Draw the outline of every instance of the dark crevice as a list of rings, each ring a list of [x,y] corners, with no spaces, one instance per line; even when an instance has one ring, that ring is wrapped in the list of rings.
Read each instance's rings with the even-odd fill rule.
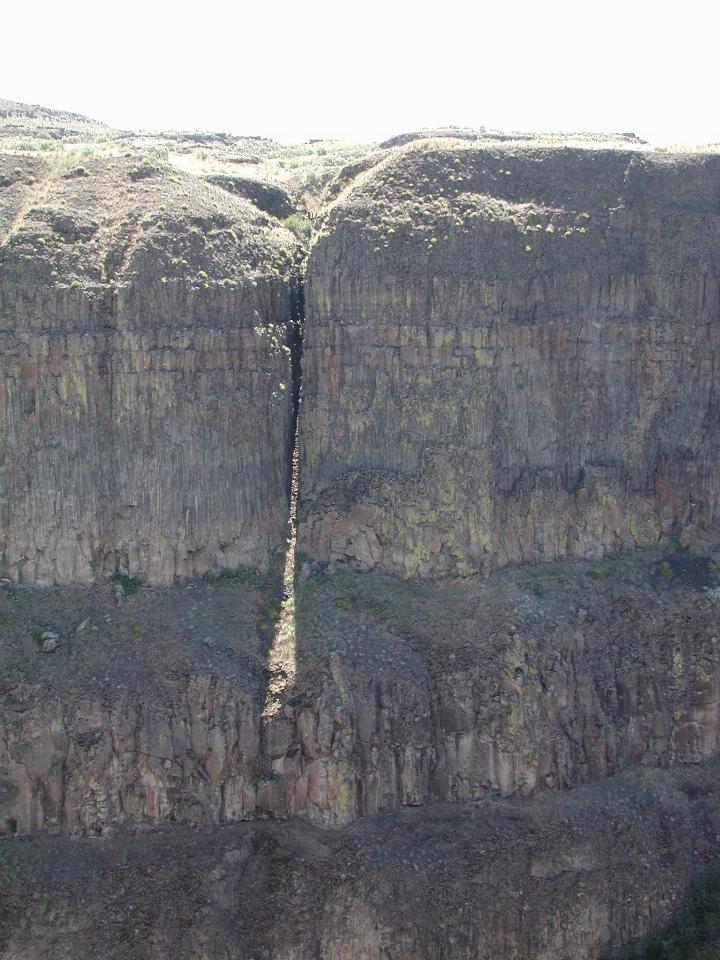
[[[299,467],[298,436],[299,410],[301,401],[304,304],[303,278],[298,275],[293,284],[291,316],[288,326],[287,345],[290,351],[291,373],[291,400],[292,406],[288,440],[288,500],[289,508],[286,545],[281,582],[282,591],[279,612],[274,624],[272,641],[267,654],[267,669],[268,679],[262,716],[263,730],[274,723],[281,711],[294,684],[296,672],[295,597],[295,565],[296,525]]]
[[[288,486],[288,498],[292,505],[297,494],[297,450],[299,413],[301,398],[302,375],[303,331],[305,315],[304,279],[300,274],[294,281],[291,304],[291,316],[288,328],[288,346],[290,350],[291,374],[291,398],[292,410],[288,441],[288,461],[289,465]]]

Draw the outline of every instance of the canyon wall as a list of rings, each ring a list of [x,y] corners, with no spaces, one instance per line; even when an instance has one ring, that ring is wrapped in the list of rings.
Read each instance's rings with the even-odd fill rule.
[[[59,596],[39,614],[30,592],[21,591],[13,605],[0,604],[8,642],[0,660],[0,831],[51,830],[74,833],[104,833],[120,822],[226,823],[244,819],[298,817],[333,828],[388,808],[440,801],[475,802],[489,796],[520,796],[601,780],[635,765],[666,766],[710,760],[720,749],[720,620],[718,608],[704,593],[676,584],[657,595],[651,584],[652,562],[635,558],[636,566],[598,581],[582,569],[548,567],[535,594],[517,573],[503,572],[472,585],[418,589],[383,577],[367,582],[361,574],[311,579],[299,592],[292,681],[285,686],[276,709],[268,711],[267,638],[263,594],[243,587],[198,585],[191,591],[133,595],[116,608],[109,585],[64,607]],[[52,658],[38,651],[31,633],[36,622],[51,623],[62,639]],[[212,639],[220,608],[225,640]]]
[[[718,518],[720,430],[716,367],[720,340],[720,159],[717,155],[667,156],[639,152],[429,141],[392,152],[346,185],[329,213],[310,257],[307,274],[303,407],[301,421],[300,549],[314,558],[407,577],[468,574],[515,561],[535,562],[572,555],[589,558],[672,535],[689,544]]]
[[[0,953],[5,957],[234,958],[238,960],[601,959],[666,922],[696,876],[720,857],[717,756],[720,746],[720,408],[717,391],[720,332],[720,155],[664,155],[616,141],[611,148],[472,139],[404,141],[361,157],[330,185],[309,255],[271,212],[286,214],[291,194],[261,190],[228,170],[242,156],[230,142],[223,172],[130,155],[126,142],[95,155],[19,151],[0,160]],[[295,422],[299,423],[298,545],[288,541]]]
[[[294,239],[274,221],[224,191],[145,163],[137,166],[126,160],[98,160],[66,170],[17,157],[5,158],[0,199],[0,574],[17,582],[87,582],[119,570],[155,583],[200,575],[208,569],[249,565],[265,568],[286,537],[292,410],[287,332],[294,308]]]
[[[153,834],[122,833],[105,841],[50,838],[0,840],[0,953],[9,960],[91,957],[143,960],[222,958],[229,960],[507,960],[591,960],[619,955],[623,945],[663,925],[682,901],[691,878],[718,854],[720,802],[717,766],[614,779],[569,793],[523,801],[399,811],[330,833],[301,824],[245,824],[193,832],[171,827]]]

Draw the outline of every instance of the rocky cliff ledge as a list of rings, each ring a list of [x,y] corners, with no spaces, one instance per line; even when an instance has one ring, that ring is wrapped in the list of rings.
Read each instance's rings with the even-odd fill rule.
[[[288,511],[289,437],[292,415],[288,329],[294,308],[295,240],[279,223],[223,190],[140,159],[93,160],[65,169],[60,162],[8,156],[0,164],[0,574],[18,582],[88,582],[118,570],[156,583],[195,576],[209,569],[246,564],[263,568],[284,544]]]
[[[720,616],[706,586],[717,582],[717,565],[711,558],[648,552],[594,566],[577,562],[503,571],[491,577],[420,586],[377,575],[345,573],[313,576],[299,588],[291,670],[274,710],[268,710],[270,657],[277,605],[269,579],[250,584],[229,578],[166,590],[142,588],[116,606],[112,587],[0,590],[3,641],[0,648],[0,830],[105,833],[119,822],[204,824],[250,819],[299,817],[324,826],[338,826],[386,808],[448,800],[468,802],[491,796],[526,795],[602,779],[634,765],[664,766],[710,759],[720,747]],[[44,654],[37,638],[46,628],[60,635],[57,650]]]
[[[434,140],[393,151],[346,184],[326,220],[308,263],[304,401],[301,419],[300,549],[315,558],[408,577],[466,574],[515,561],[541,561],[568,556],[595,557],[672,534],[689,544],[718,517],[720,429],[716,374],[720,332],[720,156],[665,156],[643,152]]]
[[[271,141],[203,134],[135,137],[78,118],[0,100],[0,332],[0,954],[8,960],[110,958],[121,960],[607,960],[672,917],[693,881],[720,861],[720,520],[718,365],[720,329],[720,155],[663,155],[618,136],[610,143],[495,140],[483,131],[389,141],[379,150],[302,145],[288,166]],[[299,488],[298,544],[291,514]]]
[[[690,879],[720,854],[720,782],[717,767],[627,775],[569,793],[519,802],[492,802],[469,807],[439,806],[369,818],[339,832],[323,832],[304,824],[246,824],[191,832],[169,827],[156,833],[118,833],[105,841],[41,837],[0,840],[0,951],[7,960],[28,960],[108,957],[114,960],[196,960],[201,957],[241,960],[484,960],[589,960],[618,956],[622,945],[664,925],[683,898]]]

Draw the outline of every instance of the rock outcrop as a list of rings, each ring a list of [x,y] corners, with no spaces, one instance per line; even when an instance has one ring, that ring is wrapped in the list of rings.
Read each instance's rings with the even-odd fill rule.
[[[594,558],[671,534],[688,544],[719,517],[720,426],[716,368],[720,337],[720,159],[719,155],[665,156],[624,149],[599,150],[429,141],[393,152],[352,181],[332,208],[310,258],[307,274],[303,405],[301,423],[300,549],[316,559],[410,577],[473,573],[515,561],[535,562],[567,556]]]
[[[720,610],[703,592],[680,585],[652,586],[653,559],[641,556],[619,570],[550,565],[528,582],[526,572],[502,572],[491,579],[423,588],[359,574],[313,578],[300,589],[293,675],[275,710],[268,710],[267,659],[273,631],[262,592],[244,586],[201,584],[191,590],[143,591],[114,607],[109,587],[74,593],[69,607],[56,590],[38,611],[37,590],[19,590],[13,603],[0,603],[5,628],[0,705],[0,831],[52,829],[72,833],[103,833],[119,822],[223,823],[246,819],[299,817],[323,826],[338,826],[384,809],[443,800],[470,802],[490,796],[522,795],[604,779],[634,765],[665,766],[711,759],[720,749]],[[50,624],[59,641],[48,659],[32,636],[33,623]],[[224,625],[217,642],[210,624],[219,617]],[[77,632],[77,617],[96,626]]]
[[[19,135],[27,139],[24,145],[36,138],[38,142],[45,141],[46,147],[48,141],[63,141],[88,142],[97,137],[106,137],[112,131],[104,124],[79,114],[4,99],[0,99],[0,140]]]
[[[280,145],[222,134],[135,135],[101,128],[81,117],[0,101],[0,331],[0,955],[7,957],[287,960],[600,960],[665,923],[703,869],[720,858],[720,406],[720,154],[657,154],[628,135],[568,144],[422,131],[367,150],[303,152],[303,175],[279,177],[320,227],[309,253],[280,222],[296,203],[282,186],[260,182],[283,163]],[[97,135],[104,147],[84,153],[65,146]],[[353,161],[328,185],[344,154]],[[298,544],[292,513],[298,488]]]
[[[78,840],[44,837],[0,839],[0,951],[7,960],[105,957],[126,960],[195,960],[200,957],[240,960],[447,960],[518,960],[589,960],[618,955],[622,945],[662,926],[685,895],[689,881],[720,855],[720,792],[717,766],[704,769],[643,773],[532,800],[401,811],[363,821],[333,834],[300,824],[246,824],[197,832],[169,828],[154,834],[129,835],[119,831],[113,839]]]
[[[266,567],[286,536],[292,409],[287,331],[294,309],[294,237],[246,202],[196,180],[140,160],[96,160],[64,169],[59,163],[5,157],[0,174],[0,574],[19,582],[88,582],[118,569],[159,584],[241,564]]]
[[[297,210],[297,205],[286,191],[276,185],[253,178],[227,174],[211,174],[206,177],[207,182],[219,187],[234,195],[247,199],[259,209],[279,219],[283,219],[289,216]]]

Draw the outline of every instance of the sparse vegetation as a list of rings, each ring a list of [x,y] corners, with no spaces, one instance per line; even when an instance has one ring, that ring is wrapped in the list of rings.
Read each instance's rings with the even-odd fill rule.
[[[262,587],[264,583],[264,577],[257,569],[244,566],[239,566],[236,568],[223,570],[216,572],[209,572],[205,574],[204,578],[208,583],[219,584],[234,582],[257,587]]]
[[[312,235],[312,225],[308,217],[299,213],[293,213],[282,221],[284,227],[294,234],[297,239],[305,244],[309,243]]]
[[[117,573],[112,578],[114,582],[120,583],[126,596],[134,595],[139,591],[142,586],[142,581],[129,575]]]
[[[662,934],[655,935],[623,954],[623,960],[716,960],[720,955],[720,865],[711,870],[693,886],[684,908]]]

